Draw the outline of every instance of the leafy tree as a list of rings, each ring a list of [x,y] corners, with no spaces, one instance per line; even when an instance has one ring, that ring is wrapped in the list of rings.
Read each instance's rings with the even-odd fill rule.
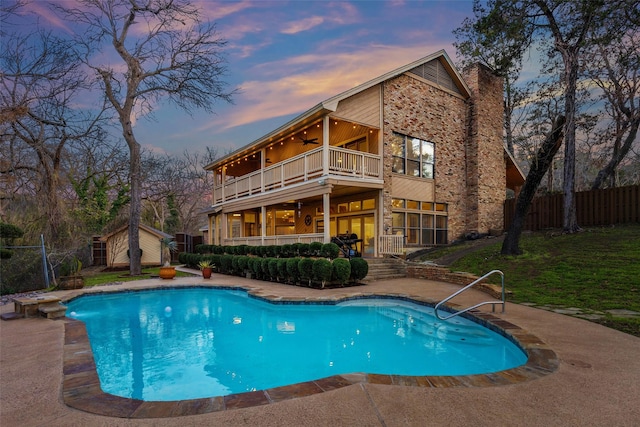
[[[127,185],[118,185],[116,189],[109,183],[109,179],[106,173],[95,174],[88,168],[87,173],[87,177],[81,181],[76,181],[71,178],[71,183],[77,195],[79,205],[75,210],[75,214],[84,224],[87,231],[91,233],[100,233],[104,231],[106,225],[115,220],[124,206],[129,202],[129,189]],[[110,192],[116,192],[115,197],[111,201]]]
[[[505,142],[509,151],[514,154],[513,118],[516,110],[523,100],[528,96],[530,91],[515,84],[519,77],[522,67],[522,56],[531,43],[531,29],[523,25],[523,21],[504,13],[498,8],[489,10],[483,2],[474,1],[473,6],[474,17],[465,19],[460,27],[453,32],[456,38],[454,45],[461,59],[461,67],[465,68],[478,61],[487,66],[504,79],[504,116]],[[502,28],[502,31],[495,31],[494,28]],[[511,9],[510,13],[519,12]]]
[[[226,91],[222,78],[226,70],[221,50],[226,42],[218,36],[213,24],[201,22],[200,9],[185,0],[79,0],[72,6],[60,5],[56,8],[66,20],[84,28],[84,33],[78,34],[75,40],[84,62],[98,76],[107,99],[115,110],[130,153],[129,172],[130,186],[129,243],[131,250],[130,275],[139,275],[141,271],[138,230],[140,225],[142,189],[141,147],[135,136],[133,123],[135,115],[150,113],[157,102],[166,99],[187,111],[193,108],[202,108],[210,112],[216,100],[230,101],[233,91]],[[102,55],[96,55],[106,47],[113,48],[120,60],[120,64],[104,64]]]
[[[0,222],[0,243],[4,244],[8,243],[10,244],[14,239],[22,237],[24,235],[24,231],[15,225],[2,222]],[[13,251],[0,247],[0,259],[9,259],[13,255]]]

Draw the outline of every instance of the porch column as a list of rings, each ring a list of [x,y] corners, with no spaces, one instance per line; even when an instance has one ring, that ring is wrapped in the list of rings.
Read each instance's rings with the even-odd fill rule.
[[[214,238],[215,234],[215,216],[209,214],[208,219],[208,224],[207,239],[206,244],[215,244]]]
[[[323,141],[322,160],[322,164],[323,170],[322,175],[326,177],[329,173],[329,139],[330,119],[327,115],[323,119]]]
[[[324,232],[324,238],[323,236],[324,243],[329,243],[330,241],[330,193],[323,193],[323,210]]]
[[[261,224],[261,245],[264,246],[264,241],[266,234],[266,224],[267,220],[266,213],[266,208],[263,204],[263,206],[261,206],[261,215],[262,219]]]
[[[222,222],[221,226],[222,230],[221,240],[220,244],[223,244],[224,239],[228,239],[229,238],[228,231],[228,217],[227,213],[222,213],[221,218],[222,218]]]
[[[221,200],[219,201],[224,202],[225,200],[225,192],[226,172],[226,166],[222,166],[221,183]]]
[[[262,148],[264,149],[261,149],[261,162],[260,173],[261,181],[260,179],[261,185],[261,190],[262,194],[265,190],[264,179],[264,169],[266,165],[266,157],[265,159],[266,153],[266,149]],[[264,211],[263,214],[264,216]]]

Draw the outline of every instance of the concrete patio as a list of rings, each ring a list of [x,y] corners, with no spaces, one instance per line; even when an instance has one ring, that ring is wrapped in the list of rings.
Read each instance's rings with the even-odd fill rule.
[[[551,426],[635,426],[640,425],[640,339],[581,319],[515,304],[507,304],[506,313],[495,313],[498,318],[514,324],[543,341],[557,356],[559,367],[555,372],[535,379],[507,385],[435,387],[357,383],[322,393],[239,409],[229,409],[205,414],[168,418],[127,419],[97,415],[67,407],[63,400],[63,368],[66,320],[50,320],[42,318],[28,318],[0,322],[0,426],[209,426],[213,425],[296,426],[424,426],[432,425]],[[439,282],[411,279],[398,279],[374,282],[365,286],[321,291],[214,274],[211,279],[193,278],[177,278],[171,281],[153,279],[88,289],[83,292],[99,292],[130,288],[188,285],[236,285],[250,288],[255,292],[287,298],[331,298],[362,293],[411,295],[419,298],[439,300],[457,290],[458,286]],[[487,296],[476,290],[457,298],[454,302],[464,305],[486,300]],[[58,291],[52,294],[64,299],[80,291]],[[0,307],[0,314],[13,311],[13,303]]]

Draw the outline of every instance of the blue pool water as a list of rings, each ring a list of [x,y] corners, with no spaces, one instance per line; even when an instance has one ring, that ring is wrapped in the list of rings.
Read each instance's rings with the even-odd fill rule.
[[[405,375],[463,375],[493,372],[520,366],[526,362],[526,354],[505,337],[460,316],[447,321],[436,320],[432,308],[401,300],[380,298],[352,300],[335,305],[274,304],[250,297],[245,291],[198,288],[183,288],[82,296],[68,303],[68,316],[85,322],[103,391],[119,396],[150,401],[166,401],[218,396],[264,389],[337,375],[358,372]]]

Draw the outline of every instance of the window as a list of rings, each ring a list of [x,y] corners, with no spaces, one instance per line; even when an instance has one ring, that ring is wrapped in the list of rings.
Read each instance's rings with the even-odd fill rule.
[[[447,214],[447,205],[443,203],[419,202],[419,201],[399,199],[393,199],[392,203],[393,207],[392,218],[392,234],[403,235],[406,237],[406,244],[415,246],[419,245],[424,246],[447,244],[448,221]]]
[[[395,133],[394,132],[391,143],[392,159],[392,170],[394,173],[403,174],[410,176],[433,179],[434,177],[435,153],[435,144],[431,142]]]

